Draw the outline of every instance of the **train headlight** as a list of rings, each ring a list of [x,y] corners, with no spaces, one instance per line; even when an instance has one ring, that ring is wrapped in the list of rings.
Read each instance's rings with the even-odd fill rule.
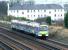
[[[38,34],[38,36],[43,36],[40,34]]]
[[[39,31],[38,36],[42,36],[42,35]]]
[[[49,35],[47,31],[46,36],[48,36]]]

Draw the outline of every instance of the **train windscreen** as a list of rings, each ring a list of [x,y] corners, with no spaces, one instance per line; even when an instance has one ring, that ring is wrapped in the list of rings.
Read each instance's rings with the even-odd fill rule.
[[[46,26],[41,26],[40,29],[40,31],[47,31],[48,29],[48,27]]]

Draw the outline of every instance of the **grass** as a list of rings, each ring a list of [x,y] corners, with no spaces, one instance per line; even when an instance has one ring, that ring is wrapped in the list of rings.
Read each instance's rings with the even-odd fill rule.
[[[1,22],[0,21],[0,26],[3,26],[10,29],[11,28],[11,24],[10,24],[6,22],[5,23]]]
[[[68,37],[64,37],[59,36],[52,38],[52,39],[63,43],[68,45]]]
[[[50,34],[54,35],[51,37],[49,37],[57,41],[61,42],[65,44],[68,44],[68,29],[65,28],[61,26],[52,26],[48,27],[50,28]]]

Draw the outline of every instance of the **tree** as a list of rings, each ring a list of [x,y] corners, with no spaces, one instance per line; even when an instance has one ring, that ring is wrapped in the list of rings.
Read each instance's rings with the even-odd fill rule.
[[[49,15],[46,19],[46,21],[50,26],[51,24],[51,17]]]
[[[32,20],[27,19],[24,17],[13,17],[14,19],[19,20],[30,21]]]
[[[0,16],[8,15],[7,14],[7,3],[5,1],[1,1],[0,4]]]
[[[22,2],[22,0],[10,0],[10,3],[18,3]]]
[[[50,26],[51,24],[51,17],[49,15],[48,17],[40,18],[36,19],[35,21],[40,23],[44,22],[49,24]]]
[[[65,15],[64,20],[64,25],[67,29],[68,27],[68,11]]]
[[[45,22],[46,21],[46,17],[42,18],[38,18],[34,21],[41,23],[41,22]]]

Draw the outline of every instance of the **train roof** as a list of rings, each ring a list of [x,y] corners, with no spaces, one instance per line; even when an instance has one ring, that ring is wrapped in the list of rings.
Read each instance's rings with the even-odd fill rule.
[[[23,21],[15,20],[11,20],[12,23],[15,23],[23,25],[28,25],[34,27],[39,27],[40,24],[36,22],[35,22]]]
[[[48,25],[39,25],[42,26],[47,26],[48,28]]]

